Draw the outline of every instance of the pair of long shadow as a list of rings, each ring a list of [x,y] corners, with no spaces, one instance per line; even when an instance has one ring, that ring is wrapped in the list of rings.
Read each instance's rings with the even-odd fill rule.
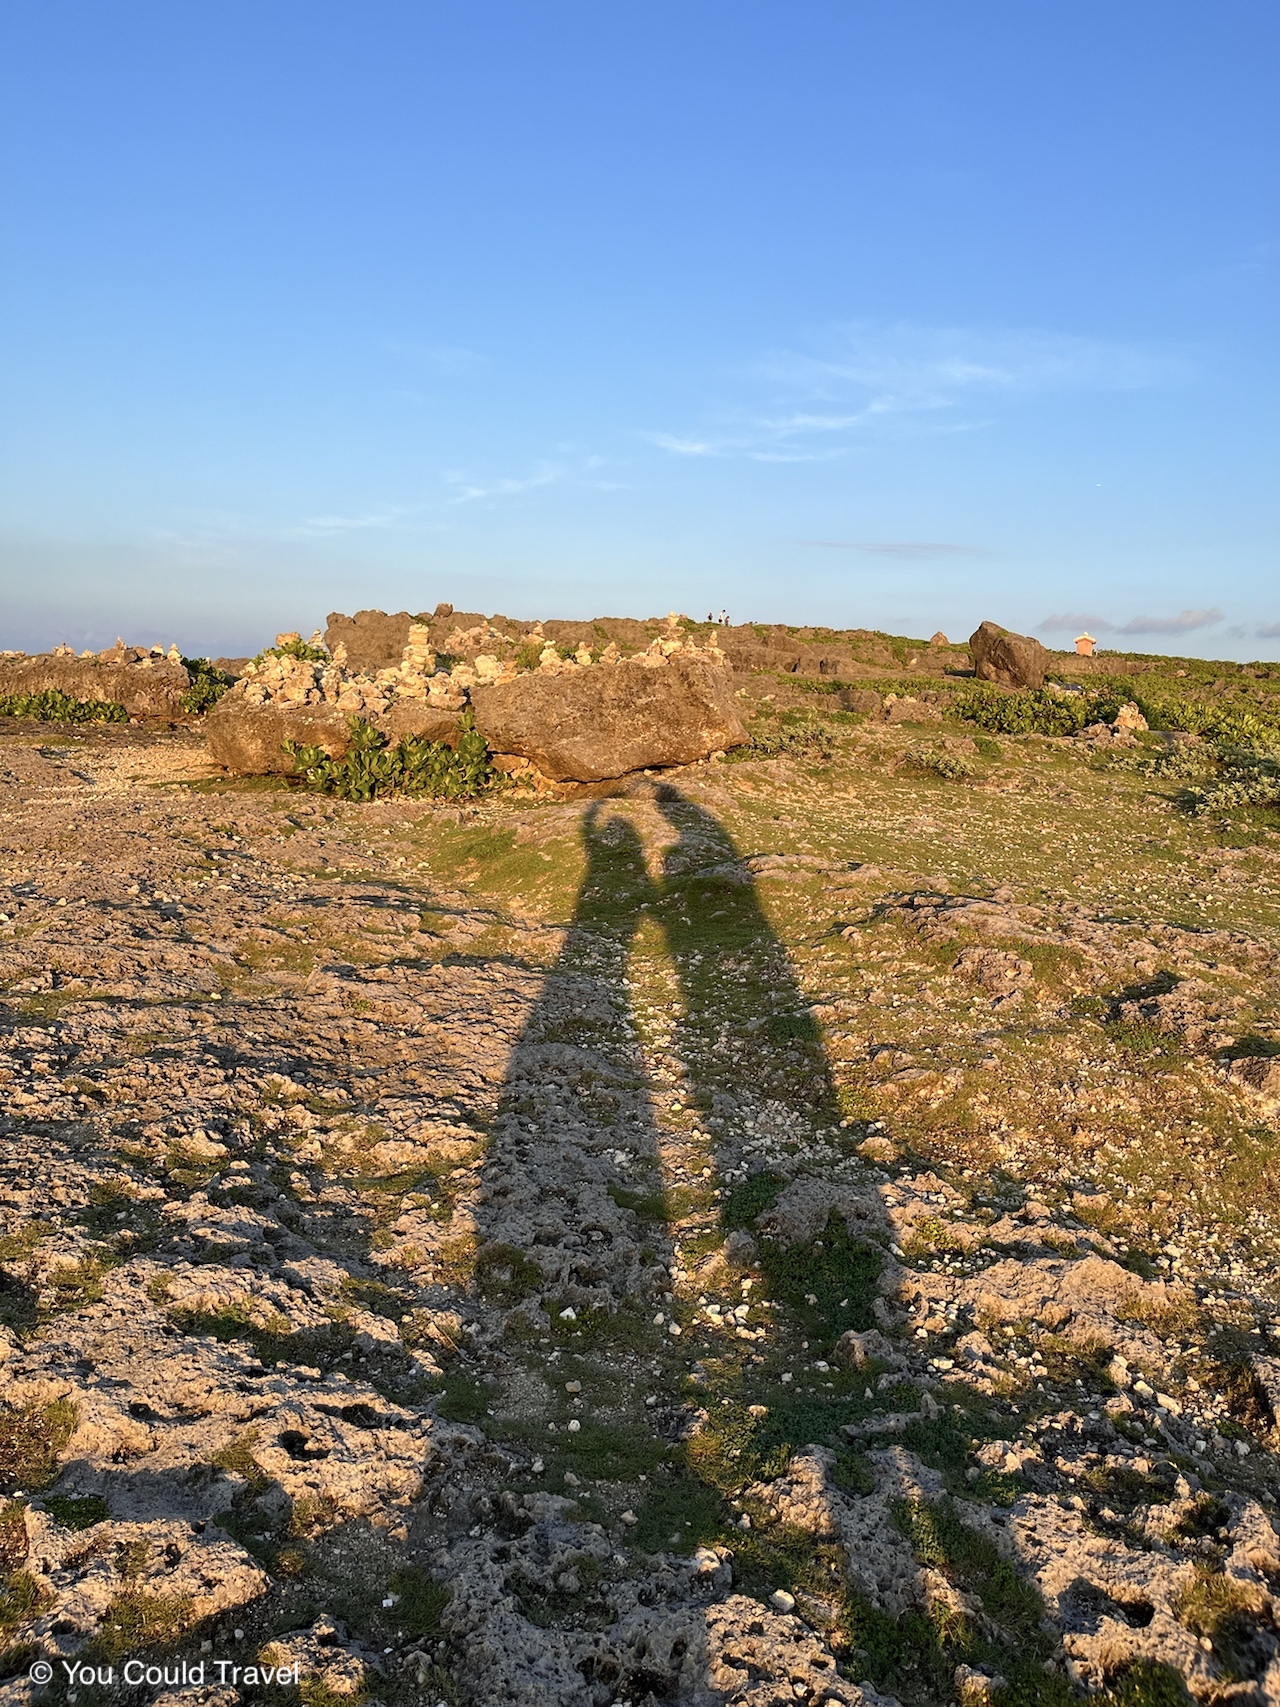
[[[780,1334],[760,1308],[750,1310],[753,1335],[738,1334],[728,1298],[723,1326],[710,1332],[705,1320],[674,1338],[665,1330],[638,1335],[658,1311],[670,1320],[672,1286],[654,1276],[684,1261],[687,1273],[736,1227],[748,1229],[785,1182],[767,1169],[767,1147],[803,1146],[838,1129],[842,1113],[820,1034],[748,869],[727,831],[711,813],[667,785],[656,787],[632,807],[594,806],[584,816],[586,868],[562,954],[548,975],[512,1055],[486,1166],[478,1224],[477,1282],[510,1302],[520,1291],[550,1302],[551,1327],[529,1327],[533,1362],[552,1338],[570,1354],[583,1351],[600,1368],[616,1363],[615,1404],[624,1385],[648,1380],[650,1405],[638,1415],[674,1427],[710,1363],[716,1364],[715,1405],[744,1412]],[[758,1235],[748,1268],[757,1278],[753,1294],[780,1304],[788,1320],[785,1335],[795,1358],[806,1361],[789,1388],[775,1385],[768,1422],[735,1414],[736,1450],[729,1430],[713,1451],[741,1456],[741,1470],[768,1461],[761,1449],[773,1437],[773,1475],[786,1463],[787,1450],[821,1437],[837,1421],[833,1409],[784,1418],[803,1391],[814,1393],[812,1367],[844,1329],[868,1327],[880,1259],[878,1249],[851,1236],[838,1216],[796,1245]],[[687,1152],[674,1172],[672,1135],[663,1133],[652,1109],[656,1092],[684,1104]],[[670,1084],[655,1083],[641,1049],[639,1030],[656,1021],[661,1051],[676,1070]],[[669,980],[636,1012],[633,951],[643,950],[644,964]],[[665,844],[655,876],[633,813]],[[721,1463],[714,1497],[701,1500],[708,1528],[733,1467]],[[590,1321],[589,1335],[558,1318],[561,1306]],[[765,1143],[764,1160],[753,1161],[745,1147],[755,1135]],[[683,1471],[686,1495],[713,1494]],[[620,1217],[616,1205],[639,1210],[635,1223]]]

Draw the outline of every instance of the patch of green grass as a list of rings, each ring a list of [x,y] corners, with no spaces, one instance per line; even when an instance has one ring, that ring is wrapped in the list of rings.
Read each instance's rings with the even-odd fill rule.
[[[753,1175],[733,1187],[723,1199],[720,1214],[721,1225],[725,1231],[751,1228],[758,1216],[775,1203],[787,1181],[780,1176],[767,1171]]]
[[[854,1450],[844,1449],[839,1452],[831,1474],[831,1479],[835,1486],[848,1493],[863,1496],[870,1494],[874,1489],[874,1476],[863,1454]]]
[[[0,1487],[7,1491],[17,1488],[35,1492],[48,1485],[57,1473],[61,1454],[78,1424],[78,1408],[67,1398],[41,1404],[35,1401],[0,1411]]]
[[[195,1337],[212,1336],[222,1344],[248,1337],[255,1331],[256,1325],[251,1317],[247,1303],[237,1301],[223,1305],[212,1311],[189,1309],[176,1310],[170,1313],[170,1319],[181,1332]]]
[[[446,1420],[457,1423],[476,1423],[487,1415],[495,1390],[487,1380],[471,1376],[456,1370],[447,1375],[435,1403],[436,1412]]]
[[[1110,1343],[1101,1337],[1078,1338],[1057,1334],[1047,1334],[1040,1339],[1039,1349],[1050,1380],[1059,1385],[1073,1384],[1079,1378],[1093,1394],[1106,1394],[1114,1391],[1114,1383],[1107,1372],[1113,1352]]]
[[[653,1481],[636,1508],[637,1523],[629,1534],[634,1545],[646,1552],[657,1552],[675,1545],[688,1549],[720,1538],[725,1530],[729,1515],[720,1492],[700,1479],[687,1475],[677,1465],[675,1479],[669,1482]]]
[[[1033,1647],[1045,1646],[1039,1623],[1044,1615],[1044,1603],[1035,1587],[1019,1578],[1010,1561],[1003,1558],[989,1539],[963,1524],[949,1498],[936,1501],[914,1500],[893,1502],[893,1518],[913,1546],[919,1560],[977,1591],[987,1614],[1012,1642]]]
[[[1110,1505],[1123,1512],[1129,1512],[1141,1505],[1168,1504],[1175,1498],[1174,1472],[1170,1472],[1167,1477],[1138,1471],[1129,1465],[1104,1468],[1095,1468],[1086,1472],[1082,1480]]]
[[[28,1541],[25,1518],[27,1507],[26,1501],[11,1501],[0,1507],[0,1571],[7,1571],[17,1567],[27,1557]]]
[[[389,1321],[400,1322],[409,1314],[412,1308],[411,1300],[405,1293],[383,1282],[370,1279],[359,1279],[349,1276],[342,1282],[341,1293],[362,1308]]]
[[[930,1467],[942,1473],[945,1490],[952,1495],[983,1498],[1004,1506],[1010,1506],[1025,1487],[1021,1478],[984,1469],[971,1481],[968,1476],[970,1454],[974,1438],[1000,1438],[1007,1431],[1002,1427],[991,1426],[985,1417],[969,1416],[962,1419],[947,1411],[938,1417],[917,1419],[909,1422],[903,1435],[904,1444]]]
[[[1175,1610],[1181,1622],[1196,1635],[1210,1639],[1222,1673],[1229,1681],[1241,1681],[1258,1676],[1267,1664],[1270,1646],[1257,1640],[1261,1630],[1273,1627],[1267,1597],[1258,1585],[1247,1583],[1202,1566],[1197,1566],[1193,1581],[1181,1595]]]
[[[879,1401],[862,1399],[864,1380],[862,1374],[833,1373],[829,1384],[778,1383],[775,1370],[773,1380],[759,1387],[760,1403],[754,1392],[744,1393],[732,1372],[728,1377],[729,1393],[713,1383],[710,1391],[694,1388],[707,1411],[706,1421],[681,1450],[690,1472],[721,1493],[733,1493],[750,1482],[771,1480],[782,1474],[795,1453],[810,1444],[845,1446],[840,1425],[872,1410]]]
[[[963,753],[943,748],[914,747],[905,754],[904,761],[908,768],[925,774],[934,775],[947,780],[961,780],[977,774],[978,767]]]
[[[33,1662],[45,1658],[45,1649],[41,1644],[34,1642],[25,1642],[6,1647],[0,1651],[0,1681],[7,1681],[25,1674]]]
[[[29,1258],[41,1242],[48,1237],[51,1230],[46,1224],[36,1221],[29,1221],[12,1234],[0,1238],[0,1262],[20,1261]]]
[[[102,1620],[94,1646],[108,1658],[120,1658],[154,1647],[175,1643],[195,1623],[193,1598],[188,1595],[156,1595],[129,1589],[114,1600]]]
[[[1157,1662],[1138,1660],[1113,1679],[1108,1688],[1090,1698],[1099,1707],[1188,1707],[1192,1700],[1184,1681],[1172,1667]]]
[[[0,1322],[21,1336],[37,1325],[39,1318],[38,1300],[34,1287],[28,1282],[0,1270]]]
[[[546,1460],[591,1480],[633,1483],[642,1475],[651,1475],[667,1458],[670,1450],[666,1443],[650,1431],[644,1422],[607,1421],[582,1417],[579,1432],[571,1433],[563,1427],[552,1437],[540,1432],[536,1438]]]
[[[299,1686],[299,1696],[304,1707],[361,1707],[370,1697],[370,1687],[366,1679],[355,1692],[341,1692],[326,1684],[322,1677],[312,1676],[302,1680]]]
[[[249,1490],[256,1494],[263,1492],[270,1484],[270,1479],[262,1469],[253,1453],[259,1439],[259,1431],[252,1427],[212,1454],[209,1461],[214,1467],[243,1478]]]
[[[395,1621],[408,1635],[417,1638],[437,1638],[442,1632],[442,1617],[451,1597],[450,1587],[433,1579],[422,1567],[408,1565],[397,1570],[391,1578],[391,1588],[400,1598],[394,1612]]]
[[[545,1283],[542,1271],[523,1253],[513,1246],[495,1242],[481,1247],[476,1256],[473,1282],[480,1297],[510,1308],[540,1293]]]
[[[880,1248],[851,1235],[842,1217],[832,1212],[820,1238],[791,1245],[760,1237],[760,1260],[772,1297],[786,1304],[812,1347],[829,1350],[847,1329],[864,1330],[874,1325],[873,1305],[884,1257]]]
[[[110,1508],[105,1500],[97,1496],[80,1497],[47,1495],[43,1502],[46,1510],[63,1526],[75,1530],[83,1530],[110,1519]]]
[[[99,1301],[103,1294],[103,1281],[108,1265],[104,1260],[98,1257],[85,1257],[73,1264],[53,1269],[46,1278],[46,1291],[48,1295],[42,1306],[42,1316],[49,1317],[59,1315]]]
[[[19,1570],[10,1575],[0,1596],[0,1631],[8,1631],[34,1617],[48,1598],[35,1578],[25,1570]]]

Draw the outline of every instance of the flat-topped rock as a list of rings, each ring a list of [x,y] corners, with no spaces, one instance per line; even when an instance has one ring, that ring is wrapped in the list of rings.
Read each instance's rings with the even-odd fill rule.
[[[602,781],[645,769],[691,763],[746,742],[747,734],[735,701],[730,670],[697,657],[677,654],[661,664],[644,658],[552,677],[535,673],[471,690],[477,728],[495,752],[524,756],[546,776],[558,781]]]

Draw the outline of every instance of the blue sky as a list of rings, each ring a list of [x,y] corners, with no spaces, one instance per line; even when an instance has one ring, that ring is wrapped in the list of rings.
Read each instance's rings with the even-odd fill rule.
[[[1280,15],[1271,1],[1021,0],[646,0],[646,4],[410,0],[6,0],[0,10],[0,576],[0,645],[105,644],[116,636],[236,653],[339,608],[454,605],[526,616],[729,609],[732,617],[964,634],[986,616],[1061,644],[1081,622],[1115,646],[1280,658],[1277,491]]]

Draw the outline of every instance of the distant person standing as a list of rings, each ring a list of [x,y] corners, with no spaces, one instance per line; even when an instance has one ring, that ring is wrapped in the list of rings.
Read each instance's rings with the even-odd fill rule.
[[[720,626],[729,626],[729,619],[727,611],[722,608],[717,619]]]

